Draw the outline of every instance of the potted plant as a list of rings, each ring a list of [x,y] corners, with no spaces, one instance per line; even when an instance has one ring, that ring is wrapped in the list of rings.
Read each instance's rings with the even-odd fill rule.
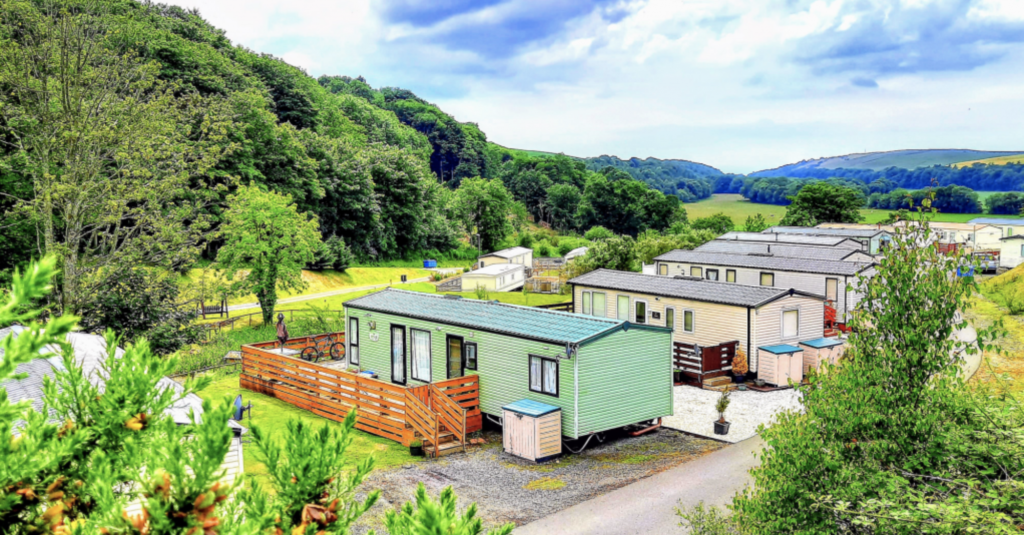
[[[673,375],[674,383],[678,384],[684,382],[684,371],[680,369],[673,369]]]
[[[410,444],[410,455],[420,457],[424,455],[423,448],[423,444],[421,440],[415,438]]]
[[[718,435],[726,435],[729,430],[730,423],[725,420],[724,414],[730,402],[729,396],[730,392],[725,389],[716,403],[715,407],[720,416],[718,421],[714,422],[714,433]]]
[[[743,350],[737,349],[736,353],[733,359],[732,366],[733,379],[734,383],[739,384],[744,383],[746,379],[746,375],[748,371],[748,366],[746,354]]]
[[[764,387],[766,383],[764,379],[759,378],[755,380],[756,385],[759,387]]]

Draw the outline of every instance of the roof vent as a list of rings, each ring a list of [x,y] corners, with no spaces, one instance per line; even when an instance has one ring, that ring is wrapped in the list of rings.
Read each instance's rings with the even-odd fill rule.
[[[677,275],[672,278],[676,279],[681,280],[700,281],[705,280],[701,277],[682,275]]]
[[[756,252],[752,253],[748,253],[748,256],[765,257],[773,257],[774,255],[775,254],[769,252],[767,253],[763,253]]]
[[[459,300],[457,299],[462,299],[462,296],[454,294],[445,294],[444,297],[448,299]]]

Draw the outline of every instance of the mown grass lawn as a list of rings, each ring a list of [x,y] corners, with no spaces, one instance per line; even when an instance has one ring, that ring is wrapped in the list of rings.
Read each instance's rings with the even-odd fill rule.
[[[429,277],[433,272],[419,268],[406,267],[350,267],[344,273],[330,270],[318,272],[304,270],[301,276],[307,287],[299,291],[279,291],[277,297],[281,298],[322,293],[345,288],[396,283],[400,281],[403,274],[410,280]],[[194,285],[198,283],[204,275],[202,269],[193,269],[184,277],[183,284]],[[256,302],[256,298],[253,294],[229,298],[229,304],[235,304]],[[222,273],[211,270],[206,273],[207,277],[223,277]]]
[[[274,398],[239,388],[239,375],[232,374],[215,380],[212,384],[198,393],[203,398],[215,403],[232,402],[240,393],[244,403],[253,402],[252,418],[247,418],[240,423],[247,427],[256,425],[276,440],[281,440],[288,420],[297,418],[315,426],[327,425],[340,427],[340,423],[321,417]],[[355,430],[354,440],[347,452],[345,464],[349,468],[371,455],[375,456],[377,469],[399,466],[407,463],[418,462],[421,458],[411,456],[406,448],[399,443],[361,431]],[[243,450],[245,469],[245,474],[265,487],[270,483],[266,466],[259,462],[255,443],[246,443]],[[323,444],[325,448],[334,447],[330,444]]]

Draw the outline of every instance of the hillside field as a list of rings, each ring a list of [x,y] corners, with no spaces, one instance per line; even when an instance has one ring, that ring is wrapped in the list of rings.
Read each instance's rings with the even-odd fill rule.
[[[1024,163],[1024,154],[1014,154],[1016,155],[1002,156],[966,161],[953,164],[953,167],[967,167],[977,163],[989,165],[1004,165],[1012,163]]]
[[[688,217],[691,221],[697,218],[706,217],[721,212],[729,216],[738,227],[743,225],[747,217],[756,213],[762,213],[770,224],[777,224],[785,216],[786,206],[752,203],[739,194],[715,194],[710,199],[684,204]],[[1011,218],[1017,216],[994,216],[983,214],[946,214],[940,213],[936,215],[935,221],[954,222],[965,222],[978,217],[1004,217]],[[888,217],[890,210],[862,209],[861,213],[865,216],[865,223],[877,223]],[[982,202],[996,192],[977,192]]]

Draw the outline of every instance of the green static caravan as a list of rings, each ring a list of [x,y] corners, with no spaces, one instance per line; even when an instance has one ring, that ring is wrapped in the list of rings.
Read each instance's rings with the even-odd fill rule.
[[[664,417],[673,414],[671,329],[530,307],[392,289],[388,289],[345,302],[347,355],[351,366],[376,373],[379,379],[401,385],[415,386],[471,374],[479,375],[480,411],[496,421],[503,416],[503,407],[524,398],[560,407],[562,414],[562,435],[571,439]]]

